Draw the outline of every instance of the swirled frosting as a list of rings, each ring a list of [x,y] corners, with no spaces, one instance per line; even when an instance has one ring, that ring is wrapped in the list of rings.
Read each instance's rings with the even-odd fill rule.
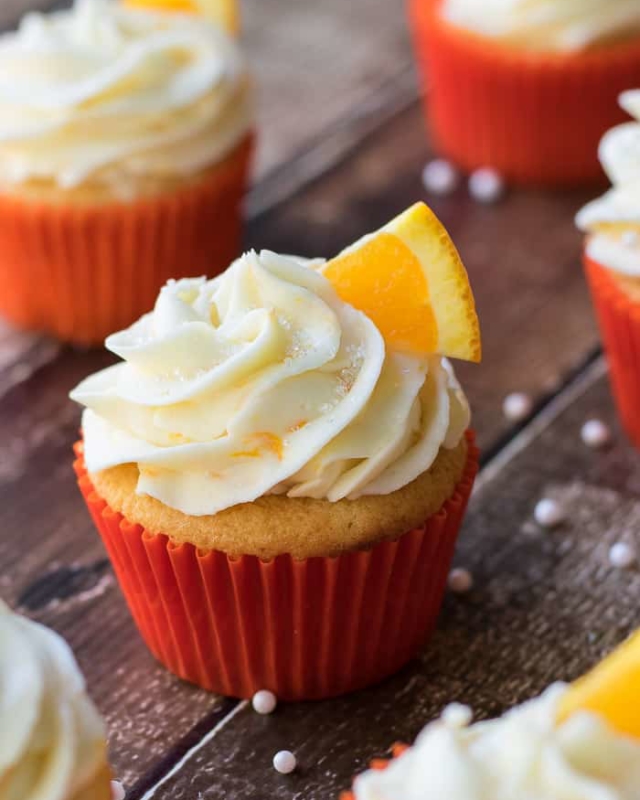
[[[426,727],[414,746],[396,760],[384,771],[369,771],[355,781],[355,800],[509,800],[638,800],[640,796],[640,742],[618,735],[601,718],[586,713],[577,715],[561,725],[556,725],[558,703],[566,687],[556,684],[538,698],[512,710],[499,719],[467,726],[459,722],[460,713],[445,713],[442,719]]]
[[[369,318],[341,300],[319,270],[322,261],[310,263],[264,251],[247,253],[215,280],[191,279],[168,283],[161,291],[154,310],[127,330],[110,337],[105,345],[125,361],[88,378],[70,395],[87,408],[83,417],[86,464],[91,473],[123,463],[139,464],[138,490],[186,514],[204,515],[272,493],[336,500],[370,494],[388,494],[410,482],[433,464],[441,447],[455,448],[469,423],[469,408],[448,362],[438,356],[422,359],[386,350],[382,336]]]
[[[84,682],[70,649],[60,637],[49,629],[11,612],[0,602],[0,796],[5,800],[70,800],[92,782],[106,765],[105,731],[97,711],[86,694]]]
[[[599,158],[613,186],[609,191],[583,208],[576,217],[577,227],[590,234],[586,251],[595,261],[616,271],[633,276],[640,276],[640,89],[623,93],[620,98],[621,105],[634,119],[607,132],[600,143]]]
[[[443,14],[452,23],[474,32],[528,49],[568,52],[585,48],[615,39],[626,39],[640,33],[640,5],[634,0],[444,0]]]
[[[116,186],[134,184],[139,177],[168,179],[187,177],[217,162],[229,152],[248,131],[252,118],[246,69],[236,44],[222,31],[197,16],[171,14],[126,8],[114,0],[77,0],[72,9],[48,15],[27,14],[18,31],[0,36],[0,185],[10,186],[31,180],[52,181],[66,189],[94,181]]]

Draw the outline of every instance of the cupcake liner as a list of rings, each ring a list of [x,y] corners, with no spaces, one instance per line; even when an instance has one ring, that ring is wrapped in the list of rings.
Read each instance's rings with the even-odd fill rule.
[[[48,203],[0,193],[0,313],[18,327],[45,332],[67,341],[83,345],[100,344],[108,334],[126,327],[153,307],[159,288],[170,278],[213,275],[225,269],[238,254],[241,243],[241,207],[252,151],[252,137],[248,137],[236,150],[197,183],[130,203],[79,204]]]
[[[608,362],[610,380],[620,419],[628,435],[636,446],[640,448],[640,300],[635,300],[626,294],[612,271],[592,260],[585,253],[584,260],[585,269]]]
[[[436,624],[457,537],[478,468],[478,454],[472,433],[468,433],[469,452],[464,474],[451,498],[421,527],[366,550],[350,552],[334,557],[296,560],[285,554],[266,562],[252,555],[232,558],[219,551],[201,551],[189,544],[173,544],[165,535],[148,531],[111,509],[96,492],[84,465],[81,444],[77,445],[75,467],[80,488],[107,549],[129,607],[143,637],[154,656],[179,677],[221,694],[247,698],[262,688],[272,690],[283,700],[316,699],[342,694],[374,683],[398,670],[417,653]]]
[[[450,24],[441,14],[442,0],[409,0],[417,59],[428,94],[425,98],[425,108],[437,149],[468,171],[487,166],[494,168],[510,181],[546,185],[577,184],[603,180],[603,173],[597,159],[598,145],[603,133],[627,118],[617,104],[619,92],[640,85],[640,36],[634,41],[577,53],[552,53],[524,52]]]
[[[387,758],[380,758],[372,760],[369,765],[369,769],[376,770],[384,770],[391,764],[393,760],[401,755],[409,749],[408,745],[402,743],[398,743],[393,745],[390,750],[391,756]],[[351,790],[340,793],[339,800],[355,800],[355,795]]]

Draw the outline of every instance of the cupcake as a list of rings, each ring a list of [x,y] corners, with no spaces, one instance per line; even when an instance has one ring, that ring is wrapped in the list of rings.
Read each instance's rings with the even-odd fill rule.
[[[0,751],[0,796],[26,800],[112,800],[111,772],[108,766],[104,724],[86,692],[84,681],[69,646],[56,633],[11,611],[0,601],[0,729],[3,733]]]
[[[640,83],[640,3],[629,0],[410,0],[415,47],[425,86],[425,106],[436,148],[467,171],[490,166],[512,181],[548,185],[579,184],[602,178],[595,154],[598,140],[609,127],[623,121],[614,102],[619,93]]]
[[[609,365],[610,380],[622,423],[633,442],[640,447],[640,144],[640,90],[624,92],[620,98],[621,105],[635,120],[616,127],[605,135],[600,145],[600,160],[614,187],[586,206],[577,214],[576,223],[587,235],[584,256],[584,263]]]
[[[128,329],[107,339],[106,346],[124,361],[86,379],[70,396],[85,406],[76,469],[83,494],[108,551],[133,616],[152,653],[178,676],[220,693],[244,698],[268,688],[284,699],[323,698],[372,684],[397,670],[418,652],[435,625],[459,527],[478,467],[467,402],[445,354],[478,361],[480,348],[477,318],[466,274],[444,229],[421,203],[331,261],[306,261],[265,251],[247,253],[215,280],[185,279],[165,285],[152,312]]]
[[[394,760],[375,762],[375,767],[356,779],[353,793],[343,793],[342,800],[458,800],[543,798],[550,800],[615,798],[619,800],[636,800],[640,795],[640,720],[637,713],[640,688],[640,638],[636,637],[575,686],[556,684],[537,698],[513,709],[499,719],[471,724],[471,709],[458,705],[449,706],[439,720],[427,726],[411,748],[394,748]]]
[[[46,15],[32,14],[25,17],[18,31],[0,36],[0,283],[0,313],[17,326],[46,332],[68,341],[86,345],[101,343],[107,334],[134,321],[151,306],[159,289],[170,277],[219,272],[239,253],[241,228],[241,204],[251,153],[251,93],[247,70],[235,41],[221,28],[198,16],[133,8],[113,0],[77,0],[72,9]]]

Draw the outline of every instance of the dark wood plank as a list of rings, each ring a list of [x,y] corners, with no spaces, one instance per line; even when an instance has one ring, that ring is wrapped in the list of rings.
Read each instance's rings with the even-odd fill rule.
[[[640,623],[640,571],[617,571],[607,563],[608,548],[621,537],[639,544],[638,456],[624,440],[615,421],[600,361],[511,444],[496,464],[487,469],[472,503],[456,561],[472,570],[477,584],[469,596],[448,596],[438,633],[420,660],[378,687],[333,701],[282,706],[272,717],[262,718],[246,707],[187,761],[176,775],[145,796],[145,800],[175,800],[272,797],[328,800],[348,786],[352,775],[396,740],[412,741],[418,731],[450,701],[471,703],[480,717],[498,714],[510,705],[533,696],[555,680],[572,680],[592,665]],[[581,424],[594,413],[614,426],[616,445],[604,452],[589,451],[579,440]],[[532,506],[542,494],[556,497],[567,508],[569,520],[553,532],[541,530],[532,520]],[[291,776],[279,776],[270,765],[274,753],[280,748],[294,750],[301,769]]]

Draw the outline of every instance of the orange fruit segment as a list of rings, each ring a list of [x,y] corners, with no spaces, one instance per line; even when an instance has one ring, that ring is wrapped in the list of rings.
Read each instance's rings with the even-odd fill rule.
[[[240,14],[237,0],[124,0],[126,5],[132,7],[152,9],[177,13],[184,13],[199,14],[224,28],[229,34],[236,35],[240,30]]]
[[[558,721],[563,722],[577,712],[586,711],[595,713],[605,718],[612,727],[620,733],[640,739],[640,630],[585,676],[572,685],[562,699],[558,715]]]
[[[326,264],[322,270],[342,299],[363,312],[376,324],[387,344],[394,349],[418,355],[436,354],[476,362],[481,360],[480,329],[473,296],[466,271],[455,247],[443,225],[424,203],[416,203],[377,232],[366,236]]]

